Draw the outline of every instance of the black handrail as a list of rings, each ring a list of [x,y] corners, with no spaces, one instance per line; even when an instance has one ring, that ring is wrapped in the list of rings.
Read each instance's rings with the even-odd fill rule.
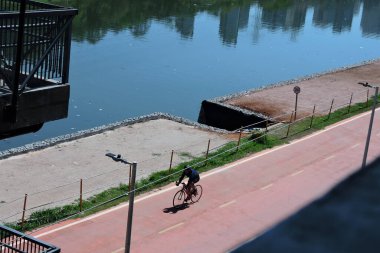
[[[20,232],[5,226],[0,225],[0,252],[7,252],[14,253],[12,252],[25,253],[31,253],[29,252],[38,253],[59,253],[61,252],[60,248],[39,240],[33,237],[24,234]]]

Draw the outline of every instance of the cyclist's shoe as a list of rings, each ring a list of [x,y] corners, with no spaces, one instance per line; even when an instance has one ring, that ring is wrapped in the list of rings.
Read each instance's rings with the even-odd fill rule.
[[[186,202],[190,201],[190,197],[186,197],[185,202]]]
[[[194,190],[192,193],[192,195],[197,196],[198,194],[197,190]]]

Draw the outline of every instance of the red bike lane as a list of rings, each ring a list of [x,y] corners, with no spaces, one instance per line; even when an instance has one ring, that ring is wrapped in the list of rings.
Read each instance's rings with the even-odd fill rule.
[[[176,211],[172,207],[172,199],[176,191],[180,189],[172,184],[156,192],[139,197],[135,201],[132,233],[131,252],[225,252],[247,239],[259,235],[282,220],[320,196],[361,166],[369,120],[369,112],[354,118],[344,121],[312,135],[280,147],[258,153],[229,165],[202,174],[200,183],[203,187],[203,196],[199,202]],[[124,252],[124,248],[128,205],[124,204],[94,215],[82,219],[52,226],[33,234],[34,236],[60,247],[63,252],[110,252]],[[380,113],[377,109],[368,158],[368,163],[380,154]]]

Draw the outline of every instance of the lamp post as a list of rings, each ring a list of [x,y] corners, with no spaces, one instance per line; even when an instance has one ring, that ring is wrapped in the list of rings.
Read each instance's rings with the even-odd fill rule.
[[[298,98],[298,94],[299,94],[301,90],[299,86],[295,86],[293,89],[294,93],[296,94],[295,107],[294,121],[296,120],[297,114],[297,108]]]
[[[368,152],[371,135],[373,123],[375,112],[377,101],[378,96],[379,92],[379,87],[375,87],[369,84],[367,83],[369,82],[364,83],[360,82],[357,84],[361,84],[365,87],[375,88],[375,92],[373,104],[371,115],[368,132],[367,137],[364,154],[363,157],[362,167],[363,169],[366,165],[366,163]]]
[[[132,174],[130,182],[129,204],[128,217],[126,233],[125,249],[125,253],[130,253],[131,239],[132,226],[133,210],[134,204],[135,186],[136,173],[137,167],[137,163],[135,162],[129,162],[126,160],[122,158],[120,154],[116,155],[112,153],[108,153],[105,155],[111,158],[115,161],[117,162],[121,162],[125,164],[132,165]]]

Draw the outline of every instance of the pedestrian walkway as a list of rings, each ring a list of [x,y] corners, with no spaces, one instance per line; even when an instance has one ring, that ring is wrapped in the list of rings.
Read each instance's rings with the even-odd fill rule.
[[[324,130],[286,145],[262,152],[201,175],[201,182],[205,193],[199,203],[192,204],[181,210],[172,210],[172,196],[180,188],[170,185],[153,194],[141,196],[135,201],[132,234],[131,252],[225,252],[247,239],[259,235],[298,210],[324,194],[335,185],[360,168],[362,161],[370,114],[366,113],[329,127]],[[124,204],[87,218],[56,225],[37,232],[33,235],[61,248],[63,252],[76,252],[109,253],[124,252],[124,247],[128,205]],[[380,110],[377,110],[369,152],[368,163],[380,155],[380,116]]]

